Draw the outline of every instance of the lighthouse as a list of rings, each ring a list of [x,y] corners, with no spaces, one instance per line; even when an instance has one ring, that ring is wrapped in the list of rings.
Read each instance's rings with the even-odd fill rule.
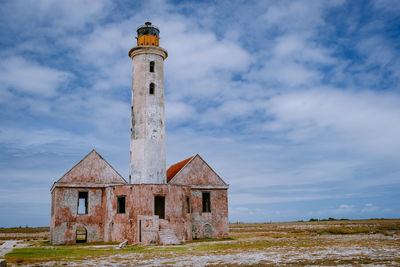
[[[168,56],[167,51],[159,46],[159,29],[147,21],[145,24],[137,28],[137,45],[129,50],[129,57],[133,60],[132,83],[131,116],[130,155],[130,170],[129,183],[134,184],[166,184],[166,161],[165,138],[165,119],[164,96],[164,69],[163,62]]]
[[[126,240],[131,244],[162,244],[166,245],[177,244],[197,238],[225,238],[229,237],[228,218],[228,186],[200,155],[196,154],[172,165],[166,171],[164,88],[163,62],[167,57],[167,51],[159,46],[159,29],[148,22],[137,28],[137,43],[129,52],[129,56],[133,61],[132,84],[130,152],[130,168],[129,183],[94,149],[51,186],[51,209],[50,234],[52,244],[73,244],[83,242],[121,242]]]

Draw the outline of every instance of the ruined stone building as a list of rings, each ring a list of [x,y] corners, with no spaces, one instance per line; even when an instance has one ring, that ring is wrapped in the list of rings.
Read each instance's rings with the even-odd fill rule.
[[[130,49],[129,54],[134,63],[132,89],[130,156],[130,173],[128,182],[94,150],[93,150],[54,184],[51,189],[51,243],[56,244],[72,244],[77,242],[122,241],[126,240],[130,243],[141,244],[174,244],[198,238],[223,238],[228,236],[228,207],[227,194],[228,186],[198,154],[175,164],[166,171],[165,132],[164,92],[163,62],[167,57],[167,51],[159,46],[159,29],[148,22],[137,29],[137,46]]]

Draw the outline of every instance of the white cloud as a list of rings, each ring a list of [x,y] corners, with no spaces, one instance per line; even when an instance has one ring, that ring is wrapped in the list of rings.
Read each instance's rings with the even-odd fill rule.
[[[290,30],[295,32],[300,29],[303,30],[307,29],[310,31],[324,23],[324,21],[321,16],[322,14],[322,3],[317,1],[312,2],[308,1],[298,1],[294,2],[288,1],[281,1],[277,4],[271,5],[262,17],[269,27],[276,27],[286,31]]]
[[[35,62],[19,57],[10,57],[4,59],[0,64],[0,83],[4,89],[14,90],[21,93],[25,93],[47,97],[53,96],[57,94],[57,90],[61,87],[65,87],[68,82],[73,76],[71,73],[44,66]]]
[[[84,0],[54,1],[50,0],[17,0],[13,1],[10,1],[5,4],[5,9],[8,13],[3,14],[15,23],[11,27],[21,26],[24,27],[27,22],[40,27],[34,30],[41,31],[45,29],[51,29],[52,34],[58,34],[62,33],[66,30],[73,30],[78,31],[83,30],[87,24],[101,18],[111,10],[111,2],[106,0],[100,0],[96,1]]]
[[[375,154],[392,156],[398,154],[400,150],[400,142],[397,137],[400,133],[400,98],[396,94],[367,91],[356,92],[325,89],[319,89],[287,93],[273,97],[266,105],[267,112],[275,117],[271,128],[266,124],[268,130],[290,131],[288,137],[294,141],[300,142],[311,141],[315,142],[329,140],[339,149],[351,148],[361,152],[367,152],[373,155]]]
[[[200,30],[196,24],[190,20],[176,20],[168,20],[162,23],[163,29],[166,29],[162,33],[161,46],[168,48],[169,57],[166,62],[166,76],[170,83],[178,84],[182,90],[178,93],[182,96],[195,96],[202,95],[211,97],[222,92],[228,92],[231,84],[230,77],[231,73],[245,71],[251,62],[251,58],[248,52],[244,49],[239,44],[227,39],[217,39],[216,35],[209,31]]]
[[[240,120],[245,118],[253,113],[257,108],[257,104],[250,102],[252,101],[235,100],[227,101],[223,102],[220,106],[207,109],[201,116],[200,122],[207,125],[220,125],[225,123],[231,120]]]
[[[28,136],[26,133],[26,129],[8,128],[0,131],[0,139],[3,144],[11,144],[14,148],[25,149],[30,150],[32,147],[41,150],[45,145],[52,144],[62,144],[66,145],[69,144],[78,147],[83,145],[86,138],[82,138],[75,134],[68,132],[60,130],[50,129],[44,129],[29,131]],[[78,142],[80,138],[82,141]]]
[[[378,210],[378,207],[373,205],[372,203],[366,203],[368,204],[364,204],[366,205],[362,208],[361,213],[370,213],[374,212]]]
[[[347,214],[347,215],[353,213],[357,211],[356,207],[354,205],[342,204],[336,209],[332,210],[332,213],[336,215]]]
[[[275,57],[281,59],[290,59],[294,61],[310,62],[314,63],[327,64],[334,64],[337,60],[331,56],[332,51],[322,46],[316,44],[315,41],[307,40],[307,36],[302,35],[298,34],[288,33],[290,34],[283,35],[277,38],[275,42],[272,54]]]
[[[185,103],[179,102],[166,102],[165,105],[166,113],[166,117],[167,123],[184,123],[188,120],[192,120],[196,119],[197,115],[195,110],[194,107]]]

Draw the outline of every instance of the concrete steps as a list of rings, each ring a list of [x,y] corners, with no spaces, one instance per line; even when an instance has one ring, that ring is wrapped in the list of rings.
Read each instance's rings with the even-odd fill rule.
[[[170,245],[179,244],[181,243],[176,236],[174,232],[169,226],[169,222],[166,220],[160,219],[159,222],[159,240],[160,244],[166,245]]]
[[[159,219],[159,229],[167,229],[171,228],[169,226],[169,221],[164,219]]]

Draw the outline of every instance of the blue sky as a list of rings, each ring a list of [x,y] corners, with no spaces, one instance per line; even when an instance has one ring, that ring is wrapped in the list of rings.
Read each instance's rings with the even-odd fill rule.
[[[130,94],[132,62],[128,56],[129,49],[135,45],[135,29],[149,19],[161,29],[160,45],[168,50],[169,56],[165,62],[165,82],[167,129],[167,166],[199,153],[229,185],[229,219],[233,222],[307,220],[311,218],[400,218],[400,5],[397,0],[355,1],[142,1],[83,1],[16,0],[0,2],[0,227],[50,225],[50,189],[53,183],[94,148],[127,179],[129,164]]]

